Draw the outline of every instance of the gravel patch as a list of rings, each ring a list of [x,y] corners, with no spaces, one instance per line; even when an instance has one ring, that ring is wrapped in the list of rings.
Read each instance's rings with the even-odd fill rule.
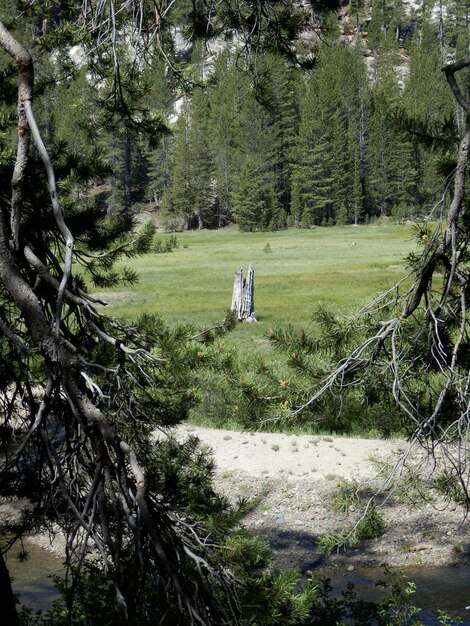
[[[235,503],[241,498],[247,502],[247,511],[242,523],[256,534],[267,539],[273,550],[275,565],[296,568],[304,572],[319,567],[347,568],[392,566],[399,567],[466,565],[470,563],[470,528],[462,507],[434,493],[429,494],[431,500],[413,508],[401,501],[403,496],[390,495],[382,500],[380,508],[386,523],[385,532],[380,538],[362,543],[347,551],[325,557],[318,548],[318,543],[323,534],[340,532],[353,526],[369,496],[384,483],[377,469],[407,447],[405,441],[394,441],[228,431],[186,425],[180,429],[180,437],[195,435],[212,450],[216,463],[216,483],[218,490]],[[335,511],[332,503],[344,480],[356,480],[364,492],[361,502],[342,513]]]

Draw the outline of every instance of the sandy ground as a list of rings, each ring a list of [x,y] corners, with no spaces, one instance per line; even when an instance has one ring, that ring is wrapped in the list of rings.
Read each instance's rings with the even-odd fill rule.
[[[324,436],[291,435],[279,433],[262,433],[230,431],[184,425],[179,432],[195,435],[212,449],[219,472],[241,470],[248,475],[267,478],[290,477],[299,480],[322,479],[333,474],[338,477],[349,479],[364,479],[373,477],[375,473],[373,465],[368,460],[372,458],[384,459],[389,457],[392,452],[404,448],[404,442],[397,440],[384,441],[371,439],[358,439]]]
[[[409,488],[405,486],[383,496],[379,503],[386,524],[383,536],[361,544],[325,558],[318,545],[325,534],[350,530],[358,520],[367,501],[383,483],[383,476],[377,475],[384,462],[395,459],[407,447],[404,441],[393,441],[230,431],[184,425],[177,431],[180,438],[196,435],[213,454],[216,464],[215,487],[235,504],[241,499],[246,503],[243,524],[253,532],[267,540],[272,547],[275,566],[295,568],[304,572],[318,568],[336,568],[342,571],[351,571],[359,567],[425,567],[470,565],[470,527],[460,506],[435,493],[425,480],[422,484],[424,493],[430,497],[418,506],[410,507]],[[340,512],[332,505],[345,481],[355,481],[360,489],[360,501]],[[51,546],[48,534],[38,534],[29,540],[45,548],[61,551],[63,546],[58,535]],[[6,518],[17,513],[19,503],[0,503],[0,516]]]
[[[273,549],[276,564],[306,571],[319,567],[345,568],[394,566],[398,567],[470,565],[470,527],[460,506],[443,498],[423,484],[429,501],[410,507],[407,486],[381,498],[380,509],[386,521],[385,531],[380,538],[360,544],[349,550],[325,558],[317,545],[324,534],[352,528],[368,499],[384,481],[377,471],[385,461],[394,461],[407,444],[398,440],[384,441],[380,440],[228,431],[184,425],[180,430],[180,437],[195,435],[212,450],[216,463],[216,487],[234,502],[241,497],[250,504],[243,523],[254,532],[267,539]],[[339,514],[332,503],[344,480],[354,480],[361,486],[362,498],[360,503]]]

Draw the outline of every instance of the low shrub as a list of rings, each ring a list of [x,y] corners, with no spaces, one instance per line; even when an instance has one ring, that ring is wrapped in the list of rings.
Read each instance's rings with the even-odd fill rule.
[[[330,554],[334,551],[346,550],[356,545],[358,542],[371,540],[377,538],[383,534],[385,527],[385,521],[382,514],[373,503],[368,506],[364,515],[354,527],[349,531],[346,530],[338,533],[325,534],[320,540],[319,545],[321,551],[326,554]]]
[[[156,238],[154,244],[153,251],[156,253],[167,253],[171,252],[179,247],[179,244],[176,235],[170,234],[171,235],[166,235],[160,238]]]

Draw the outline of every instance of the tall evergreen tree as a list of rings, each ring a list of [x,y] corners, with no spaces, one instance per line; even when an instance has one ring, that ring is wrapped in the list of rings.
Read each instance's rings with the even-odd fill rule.
[[[244,80],[241,84],[242,88],[240,93],[238,117],[238,132],[236,148],[236,171],[233,182],[233,214],[236,221],[238,212],[239,203],[236,207],[236,198],[241,199],[240,184],[244,186],[240,176],[241,169],[247,172],[247,164],[251,164],[260,180],[261,188],[256,198],[264,198],[261,204],[264,208],[264,214],[260,216],[257,228],[277,227],[282,220],[280,216],[281,207],[277,190],[275,165],[276,161],[276,129],[269,111],[255,96],[256,92],[249,81]]]
[[[196,88],[190,101],[186,102],[181,109],[176,127],[176,135],[173,162],[171,196],[168,207],[168,212],[174,216],[183,219],[187,228],[198,228],[218,226],[215,198],[214,183],[214,170],[213,161],[209,139],[209,101],[201,88]]]
[[[350,16],[353,18],[356,28],[359,28],[362,15],[365,8],[365,0],[350,0],[349,7],[350,5]]]
[[[368,211],[373,215],[388,216],[400,203],[413,204],[417,181],[417,173],[413,146],[406,134],[398,129],[394,122],[392,113],[401,105],[401,91],[395,71],[397,55],[395,36],[389,32],[383,47],[377,56],[378,72],[371,96],[371,113],[368,126],[367,151],[367,193]]]
[[[338,87],[341,97],[344,122],[343,145],[337,148],[343,153],[344,171],[344,183],[342,195],[343,214],[347,223],[358,223],[364,210],[365,182],[365,126],[368,113],[369,83],[360,39],[356,39],[354,46],[338,48],[335,64],[337,68],[338,78]]]
[[[409,71],[405,85],[403,96],[403,105],[407,114],[419,123],[424,123],[431,127],[442,126],[451,117],[453,110],[453,101],[442,70],[443,61],[434,25],[425,17],[419,30],[414,32],[413,41],[410,49],[409,64]]]
[[[396,0],[389,2],[386,0],[371,0],[371,19],[368,30],[369,34],[368,38],[369,44],[374,51],[380,50],[386,42],[388,37],[394,33],[395,29],[400,23],[405,14],[403,0]]]
[[[157,207],[161,207],[164,199],[168,194],[171,184],[172,152],[174,143],[171,128],[171,121],[174,113],[175,97],[167,76],[164,63],[159,57],[155,56],[149,60],[149,64],[144,67],[142,73],[142,80],[146,82],[142,99],[142,105],[151,112],[153,116],[161,118],[168,127],[167,131],[153,137],[149,144],[145,155],[147,170],[147,182],[145,188],[146,199],[154,202]]]
[[[264,61],[261,70],[261,75],[257,85],[257,97],[269,114],[273,142],[272,165],[280,208],[283,214],[283,221],[290,210],[291,200],[292,154],[298,133],[299,123],[299,104],[302,93],[303,83],[298,69],[286,63],[285,59],[276,55],[268,55]]]
[[[293,192],[292,204],[295,225],[321,224],[333,216],[333,194],[335,155],[333,149],[333,137],[339,135],[340,131],[338,127],[341,123],[338,95],[323,66],[318,72],[310,76],[302,106],[298,141],[294,149],[294,161],[292,182]]]
[[[357,221],[362,211],[364,178],[364,121],[367,86],[365,67],[359,47],[347,48],[337,41],[333,41],[321,50],[318,67],[309,79],[306,92],[301,105],[301,119],[298,138],[293,152],[294,158],[292,181],[293,194],[292,209],[295,223],[314,224],[331,223],[339,217],[341,223]]]
[[[190,165],[192,207],[193,213],[197,221],[197,228],[219,226],[214,186],[214,171],[213,158],[210,143],[209,125],[210,113],[210,102],[203,89],[198,88],[193,92],[192,101],[189,134],[189,151],[186,155]]]
[[[418,138],[425,139],[426,135],[440,137],[444,135],[444,129],[452,124],[454,104],[442,70],[443,61],[441,47],[434,25],[425,16],[420,29],[415,31],[410,51],[409,70],[403,94],[403,110],[406,116],[410,120],[411,130],[418,133]],[[417,201],[423,205],[429,204],[443,180],[436,167],[436,157],[438,153],[432,144],[417,142],[415,144],[416,165],[418,169],[420,182]]]
[[[233,217],[242,230],[247,231],[263,230],[269,226],[276,208],[275,190],[272,181],[272,177],[267,166],[254,154],[247,154],[238,174],[234,177],[232,197],[233,211]]]
[[[178,227],[178,222],[188,229],[191,224],[191,219],[193,211],[192,200],[193,191],[191,165],[188,156],[190,152],[190,118],[189,103],[185,102],[180,110],[175,130],[175,135],[172,166],[171,177],[171,189],[168,195],[165,210],[165,218],[171,228]]]
[[[232,214],[232,186],[233,178],[237,171],[237,147],[239,130],[239,113],[240,107],[239,100],[244,90],[241,84],[244,79],[243,74],[236,68],[236,59],[226,51],[217,56],[214,69],[213,86],[210,92],[210,139],[214,168],[214,175],[218,226],[224,226],[230,221]]]

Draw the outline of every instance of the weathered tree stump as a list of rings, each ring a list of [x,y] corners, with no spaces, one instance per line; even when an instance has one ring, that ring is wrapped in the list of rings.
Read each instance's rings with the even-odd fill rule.
[[[256,322],[256,319],[254,315],[254,268],[250,265],[245,279],[243,269],[239,268],[235,273],[234,285],[233,288],[231,310],[235,312],[239,321]]]

